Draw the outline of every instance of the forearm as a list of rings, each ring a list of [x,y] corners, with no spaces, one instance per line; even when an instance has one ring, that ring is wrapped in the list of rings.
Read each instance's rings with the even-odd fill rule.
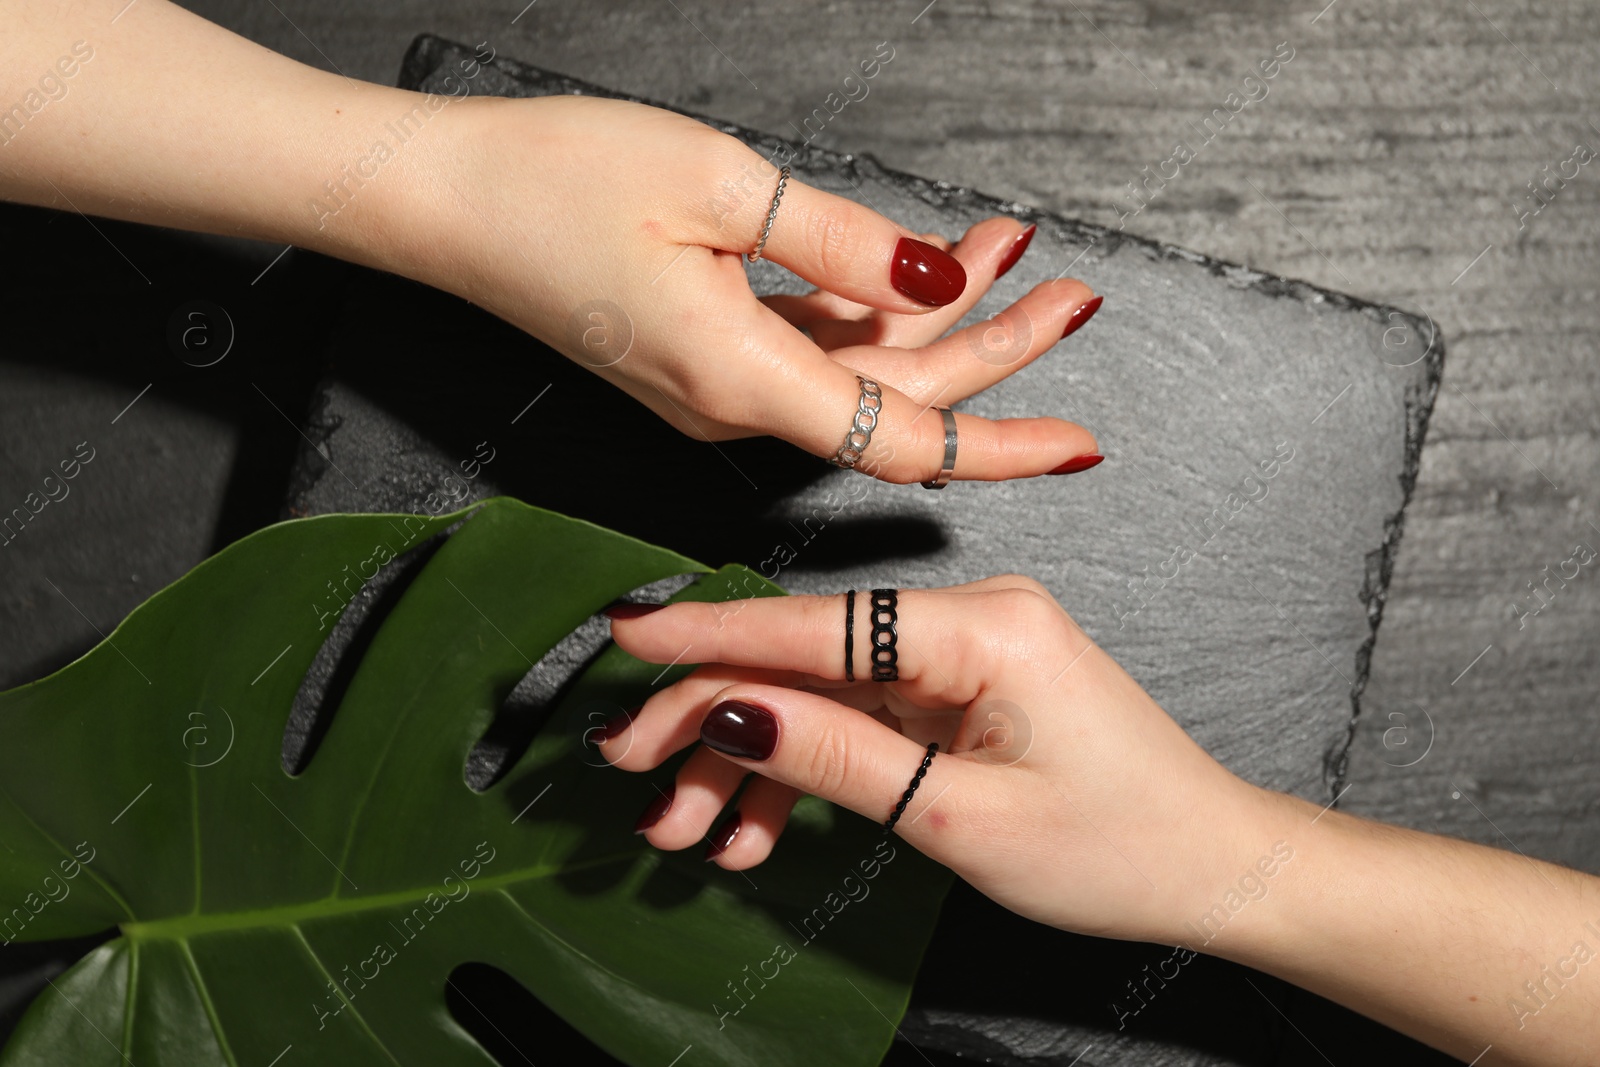
[[[428,98],[319,71],[278,55],[162,0],[96,0],[72,6],[39,0],[11,0],[0,45],[0,198],[146,223],[289,243],[370,264],[396,268],[410,243],[426,243],[425,235],[407,232],[398,204],[439,165],[444,112],[458,105],[446,97]],[[373,152],[380,142],[390,149],[386,160]]]
[[[1288,842],[1294,856],[1269,880],[1265,895],[1202,950],[1258,968],[1352,1008],[1471,1063],[1575,1064],[1592,1062],[1600,1035],[1600,879],[1507,852],[1363,820],[1277,794],[1263,797],[1263,839]]]

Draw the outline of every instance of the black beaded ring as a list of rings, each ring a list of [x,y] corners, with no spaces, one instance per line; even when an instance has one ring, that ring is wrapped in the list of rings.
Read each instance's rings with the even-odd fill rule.
[[[845,681],[854,682],[853,663],[853,622],[856,591],[850,588],[846,596],[846,608],[844,658]]]
[[[898,680],[897,657],[897,591],[893,589],[874,589],[871,594],[872,650],[872,680],[876,682],[891,682]]]
[[[921,764],[891,815],[883,827],[886,835],[892,831],[924,777],[939,747],[937,742],[930,742]]]

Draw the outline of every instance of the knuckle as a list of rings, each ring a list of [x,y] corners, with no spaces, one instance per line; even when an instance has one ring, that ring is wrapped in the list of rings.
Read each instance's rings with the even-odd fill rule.
[[[1043,588],[1036,590],[1020,585],[998,591],[995,595],[997,610],[1001,623],[1012,636],[1031,644],[1059,633],[1065,614],[1050,595]]]
[[[1008,573],[998,577],[998,581],[1002,582],[1007,588],[1029,592],[1054,603],[1054,596],[1047,587],[1036,579],[1027,575],[1016,573]]]
[[[824,204],[815,207],[807,215],[805,223],[805,239],[820,271],[825,277],[842,279],[851,277],[855,263],[856,234],[860,229],[851,209],[842,205]]]
[[[735,236],[741,241],[755,218],[764,211],[771,194],[776,171],[772,165],[738,139],[703,124],[696,123],[686,143],[693,149],[685,154],[691,158],[689,179],[702,193],[704,224],[717,234]]]
[[[804,757],[803,768],[805,787],[808,791],[825,798],[839,796],[850,779],[852,764],[849,745],[845,732],[835,723],[821,723]]]

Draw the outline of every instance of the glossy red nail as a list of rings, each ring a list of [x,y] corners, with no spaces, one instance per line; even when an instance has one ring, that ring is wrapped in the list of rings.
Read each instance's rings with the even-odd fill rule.
[[[664,792],[660,794],[649,803],[636,821],[633,833],[641,834],[654,826],[662,819],[669,809],[675,796],[675,783],[668,786]]]
[[[748,703],[730,700],[721,702],[709,712],[701,727],[701,741],[710,748],[738,758],[760,761],[770,758],[776,746],[778,731],[777,721],[770,711]]]
[[[1056,475],[1071,474],[1087,470],[1100,464],[1105,457],[1099,454],[1088,454],[1071,459],[1046,473]]]
[[[603,613],[608,619],[617,620],[628,620],[638,618],[653,613],[666,605],[642,603],[621,603],[604,609]]]
[[[617,736],[630,726],[633,720],[643,707],[636,707],[621,712],[611,717],[598,727],[592,728],[586,734],[591,744],[597,745],[610,740]]]
[[[947,305],[960,297],[966,285],[966,272],[958,260],[936,247],[915,239],[902,237],[897,244],[891,261],[890,278],[892,286],[903,295],[916,302],[935,307]]]
[[[996,271],[996,280],[1004,276],[1020,259],[1029,246],[1037,228],[1036,225],[1029,225],[1015,240],[1004,256]]]
[[[1103,302],[1103,297],[1096,296],[1075,310],[1070,317],[1062,336],[1063,340],[1078,330],[1093,317]]]
[[[735,813],[732,817],[721,825],[712,835],[704,857],[709,863],[728,849],[739,832],[742,822],[742,813]]]

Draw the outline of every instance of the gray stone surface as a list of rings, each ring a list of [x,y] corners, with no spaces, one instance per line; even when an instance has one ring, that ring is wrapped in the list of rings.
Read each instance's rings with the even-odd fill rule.
[[[913,228],[957,235],[979,219],[1006,211],[1040,224],[1029,253],[967,320],[994,314],[1039,281],[1069,271],[1089,279],[1107,302],[1093,322],[1050,355],[960,408],[991,416],[1055,412],[1092,426],[1109,460],[1090,474],[1003,484],[958,484],[937,494],[848,475],[767,441],[710,446],[685,440],[606,385],[489,317],[401,282],[378,281],[355,298],[334,344],[333,377],[318,404],[292,503],[295,513],[380,509],[437,511],[427,498],[450,489],[473,499],[504,491],[680,549],[711,563],[742,561],[796,591],[831,591],[846,586],[949,584],[1012,569],[1035,575],[1218,758],[1248,779],[1326,802],[1343,787],[1344,756],[1444,350],[1433,324],[1402,313],[886,169],[872,160],[810,149],[795,170],[804,181],[872,205]],[[1162,1036],[1109,1038],[1115,1013],[983,1014],[961,1001],[913,1013],[919,1044],[954,1051],[984,1047],[1003,1062],[1063,1062],[1097,1040],[1096,1063],[1241,1063],[1237,1051],[1200,1055]],[[501,59],[477,81],[497,96],[601,90]],[[467,52],[424,38],[406,63],[401,82],[431,90]],[[1109,1002],[1138,968],[1113,952],[1103,968],[1082,972]],[[750,269],[758,292],[805,291],[798,279],[765,261]],[[1269,1033],[1259,1001],[1230,1019],[1230,1029]],[[765,150],[778,142],[720,123]]]

